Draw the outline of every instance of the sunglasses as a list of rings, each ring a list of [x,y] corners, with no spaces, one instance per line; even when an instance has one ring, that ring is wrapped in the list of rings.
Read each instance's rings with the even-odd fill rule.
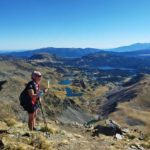
[[[38,75],[35,77],[43,77],[39,75]]]

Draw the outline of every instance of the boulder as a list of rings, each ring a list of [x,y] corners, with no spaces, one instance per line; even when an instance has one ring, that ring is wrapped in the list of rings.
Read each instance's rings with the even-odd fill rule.
[[[107,120],[106,122],[106,126],[100,125],[96,125],[94,128],[92,136],[99,136],[99,134],[103,134],[108,136],[112,136],[118,134],[122,135],[122,133],[121,126],[114,121],[110,120]]]

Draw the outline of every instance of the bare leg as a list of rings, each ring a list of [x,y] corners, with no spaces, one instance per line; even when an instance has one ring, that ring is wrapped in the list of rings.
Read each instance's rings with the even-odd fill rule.
[[[33,127],[35,127],[36,123],[36,119],[38,110],[37,108],[34,113],[34,118],[33,123]]]
[[[28,126],[30,130],[33,130],[34,124],[34,113],[28,113]]]

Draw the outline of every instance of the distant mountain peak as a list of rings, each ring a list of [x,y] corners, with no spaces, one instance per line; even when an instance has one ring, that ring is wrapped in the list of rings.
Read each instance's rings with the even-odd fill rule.
[[[127,46],[123,46],[115,48],[109,49],[108,50],[116,52],[125,52],[134,51],[141,50],[150,49],[150,43],[135,43]]]

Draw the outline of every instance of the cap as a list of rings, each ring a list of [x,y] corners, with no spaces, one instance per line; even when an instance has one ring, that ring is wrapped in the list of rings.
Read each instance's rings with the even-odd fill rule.
[[[42,75],[41,72],[37,71],[33,71],[31,75],[31,77],[32,79],[38,76],[39,77],[43,76]]]

